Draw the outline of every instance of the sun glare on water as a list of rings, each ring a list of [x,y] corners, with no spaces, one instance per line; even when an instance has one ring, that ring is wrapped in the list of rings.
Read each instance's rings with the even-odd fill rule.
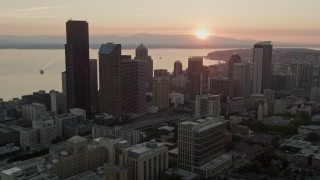
[[[204,39],[208,38],[209,34],[208,30],[204,29],[199,29],[201,30],[197,30],[195,33],[196,36],[200,39]]]

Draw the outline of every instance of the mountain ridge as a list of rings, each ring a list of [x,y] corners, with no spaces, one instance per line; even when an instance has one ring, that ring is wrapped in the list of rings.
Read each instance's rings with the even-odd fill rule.
[[[252,47],[254,43],[258,42],[260,40],[248,39],[239,39],[228,37],[215,36],[211,36],[204,40],[199,39],[193,35],[160,34],[139,33],[139,34],[130,35],[126,36],[112,35],[94,35],[90,36],[90,48],[99,48],[100,45],[104,43],[111,42],[122,44],[124,48],[134,48],[142,43],[151,48],[238,48],[245,48]],[[0,48],[12,48],[31,49],[35,48],[54,49],[59,49],[63,48],[67,38],[63,35],[36,35],[26,36],[6,35],[2,35],[0,38]],[[303,46],[308,47],[320,47],[320,44],[304,44],[294,43],[272,42],[278,46],[299,47]]]

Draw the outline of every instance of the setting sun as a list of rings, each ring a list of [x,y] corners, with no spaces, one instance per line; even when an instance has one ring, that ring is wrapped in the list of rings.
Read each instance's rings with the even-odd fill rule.
[[[201,30],[197,30],[195,34],[199,39],[206,39],[209,35],[208,30],[204,29],[199,29]]]

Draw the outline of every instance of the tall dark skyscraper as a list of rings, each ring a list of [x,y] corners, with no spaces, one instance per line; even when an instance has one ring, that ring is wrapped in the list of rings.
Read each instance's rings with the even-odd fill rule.
[[[68,109],[73,108],[81,108],[87,110],[87,115],[91,115],[91,108],[90,85],[90,74],[89,51],[89,44],[88,23],[85,21],[77,21],[69,20],[66,24],[66,30],[67,44],[65,44],[66,81],[67,91],[67,101]]]
[[[233,72],[234,90],[234,96],[239,97],[248,97],[250,93],[250,65],[247,63],[234,63],[233,68]]]
[[[98,85],[97,80],[98,82],[97,75],[97,59],[90,59],[90,85],[91,103],[91,109],[92,113],[97,113],[98,111]]]
[[[148,91],[152,91],[152,87],[153,77],[153,61],[151,57],[151,56],[148,55],[148,50],[142,43],[140,46],[136,48],[136,55],[135,59],[137,59],[145,61],[146,81],[146,88]]]
[[[145,95],[146,91],[145,85],[146,83],[145,68],[145,61],[140,60],[124,59],[122,60],[121,61],[121,106],[122,114],[124,114],[129,113],[127,114],[136,113],[144,113],[146,110],[146,99]]]
[[[253,74],[252,89],[252,93],[255,94],[260,94],[262,93],[264,89],[269,89],[271,86],[272,65],[272,56],[273,46],[270,41],[263,41],[265,42],[260,42],[255,44],[254,46],[253,61]]]
[[[194,100],[196,95],[201,95],[202,91],[203,70],[203,58],[197,57],[192,57],[188,59],[188,77],[190,84],[190,99]]]
[[[174,67],[174,77],[177,77],[178,75],[182,75],[182,64],[178,59],[176,62],[175,60]]]
[[[231,56],[228,62],[228,78],[231,80],[233,80],[233,76],[234,70],[233,72],[235,62],[236,63],[240,63],[241,61],[241,57],[237,54],[235,52],[235,54]]]
[[[120,72],[121,58],[121,44],[108,43],[100,45],[99,54],[99,76],[100,84],[99,97],[100,113],[106,113],[114,115],[121,116],[121,99],[120,76],[121,70]]]

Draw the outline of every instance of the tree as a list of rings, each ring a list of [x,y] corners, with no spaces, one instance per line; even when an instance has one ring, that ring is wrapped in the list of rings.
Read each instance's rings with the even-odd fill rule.
[[[283,174],[285,176],[290,176],[291,175],[291,171],[289,170],[285,170]]]
[[[262,165],[259,161],[253,161],[251,164],[251,168],[250,166],[251,171],[256,172],[260,172],[260,170],[261,170],[263,166]]]
[[[273,176],[277,176],[279,174],[279,170],[277,166],[276,165],[273,165],[269,166],[268,170],[268,174]]]

